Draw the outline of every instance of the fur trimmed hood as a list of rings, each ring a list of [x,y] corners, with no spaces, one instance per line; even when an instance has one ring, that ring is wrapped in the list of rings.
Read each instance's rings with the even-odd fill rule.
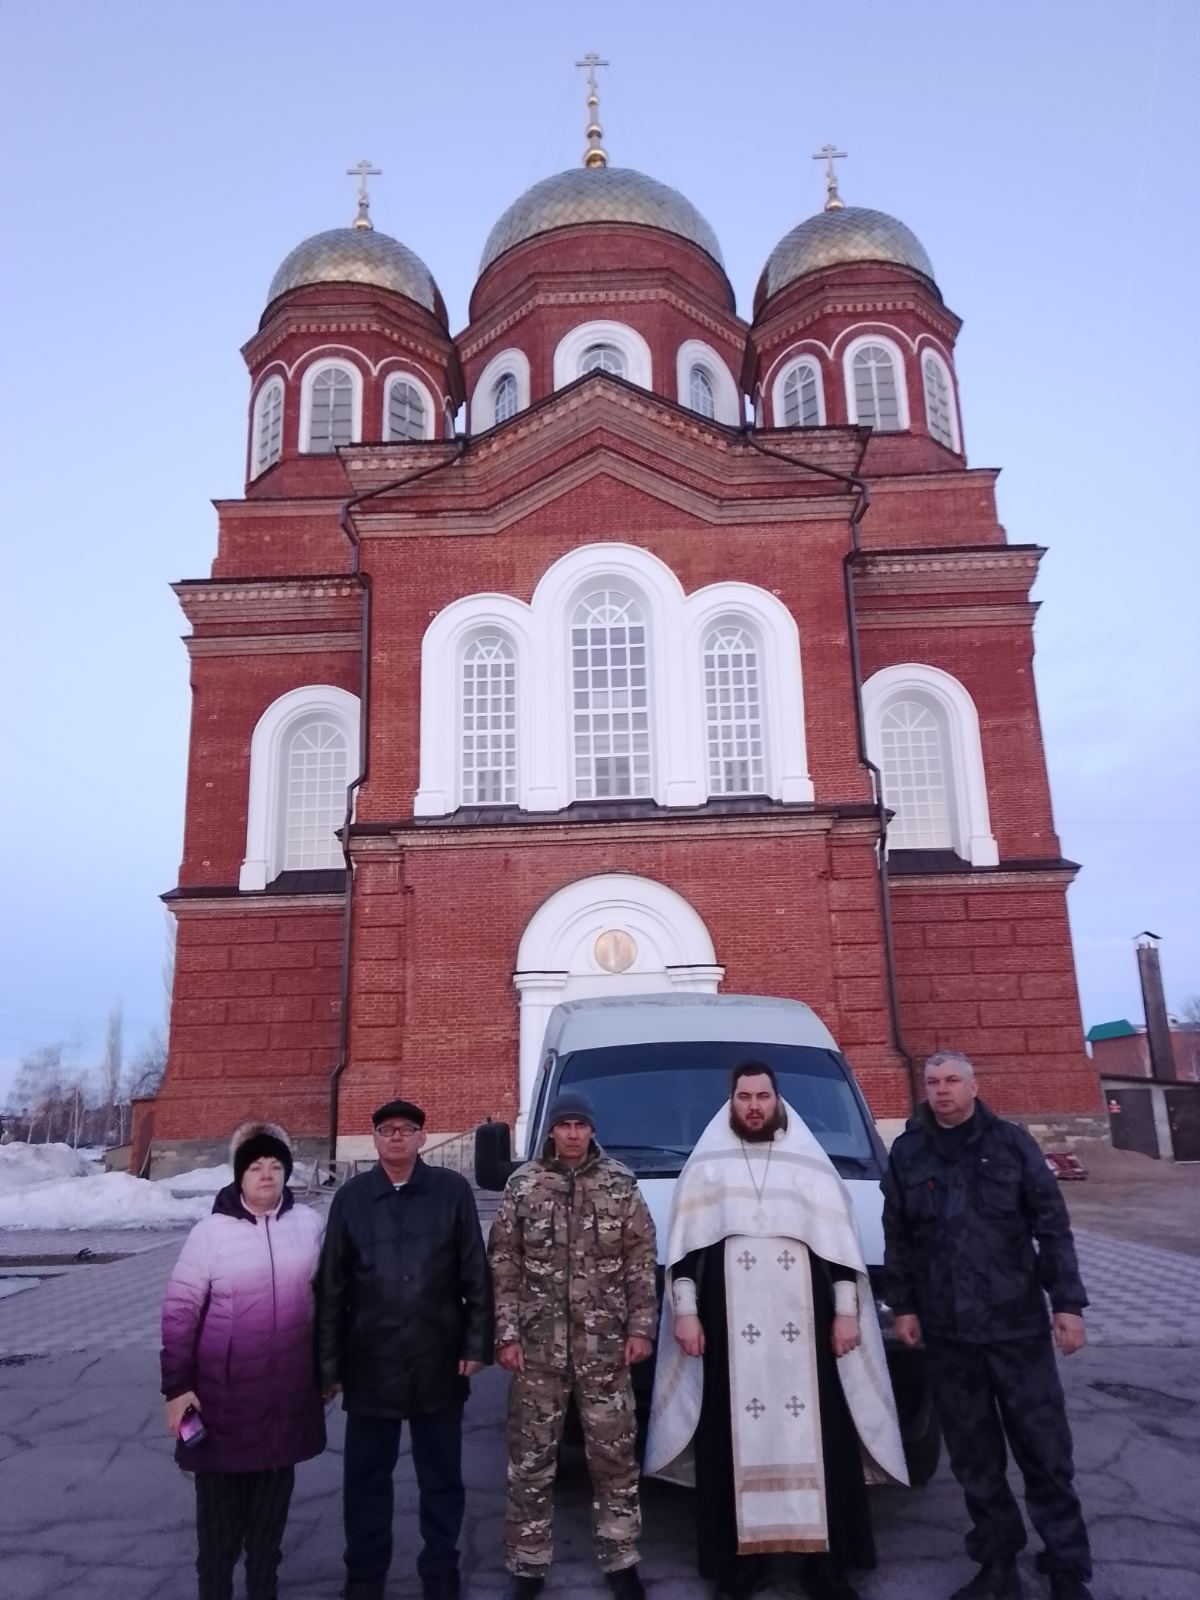
[[[290,1137],[280,1125],[270,1122],[256,1119],[243,1123],[234,1131],[230,1141],[228,1159],[231,1166],[235,1165],[235,1158],[239,1147],[249,1139],[264,1135],[277,1140],[294,1153]]]

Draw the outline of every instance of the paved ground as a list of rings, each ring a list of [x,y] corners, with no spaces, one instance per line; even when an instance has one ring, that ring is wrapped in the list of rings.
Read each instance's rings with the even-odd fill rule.
[[[1147,1244],[1200,1257],[1200,1163],[1179,1164],[1151,1159],[1138,1154],[1101,1145],[1089,1145],[1079,1150],[1089,1174],[1088,1180],[1061,1184],[1075,1227],[1100,1231],[1131,1243]]]

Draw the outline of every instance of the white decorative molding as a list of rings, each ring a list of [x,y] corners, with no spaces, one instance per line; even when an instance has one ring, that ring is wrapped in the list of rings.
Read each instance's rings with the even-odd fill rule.
[[[792,374],[802,367],[810,367],[815,375],[818,416],[816,426],[825,426],[827,419],[822,363],[815,352],[791,349],[779,367],[771,384],[771,425],[778,429],[789,425],[786,421],[785,387]]]
[[[288,736],[299,721],[320,713],[339,726],[346,739],[352,777],[356,768],[359,745],[359,698],[334,685],[308,685],[287,692],[272,703],[258,720],[251,739],[246,852],[239,876],[240,890],[262,890],[281,870],[281,816],[284,794],[283,756]]]
[[[318,374],[333,367],[349,374],[351,379],[352,411],[351,442],[360,442],[362,437],[363,393],[363,374],[355,361],[341,357],[318,357],[305,369],[301,381],[301,401],[299,439],[300,453],[307,453],[310,448],[309,439],[311,423],[313,387]]]
[[[531,370],[527,354],[517,347],[510,347],[500,352],[487,363],[476,382],[470,401],[470,431],[474,434],[483,432],[496,425],[494,410],[494,388],[504,376],[512,374],[517,386],[517,412],[525,410],[530,406],[531,388]]]
[[[423,403],[424,410],[422,439],[431,440],[437,433],[436,424],[442,413],[442,401],[440,396],[436,401],[432,392],[426,383],[411,370],[401,367],[389,374],[384,382],[381,421],[379,437],[384,442],[401,442],[391,440],[389,433],[389,408],[392,388],[399,382],[407,383],[416,390]]]
[[[853,367],[854,358],[859,351],[870,346],[876,346],[888,351],[893,363],[898,407],[898,420],[896,430],[878,430],[907,432],[911,426],[906,361],[897,339],[900,335],[899,330],[891,330],[897,337],[882,333],[868,333],[860,336],[847,343],[842,357],[843,379],[845,389],[848,421],[853,425],[859,422]]]
[[[581,324],[569,331],[560,341],[555,350],[553,360],[553,383],[556,390],[580,378],[582,360],[587,349],[594,345],[607,344],[617,349],[624,356],[627,380],[647,389],[652,388],[652,360],[650,348],[644,337],[629,325],[609,320],[596,320]]]
[[[949,767],[950,824],[955,852],[973,866],[995,866],[999,860],[998,848],[991,831],[987,787],[977,710],[969,692],[959,680],[941,669],[922,663],[903,663],[879,670],[864,684],[862,694],[867,746],[871,760],[882,767],[881,720],[890,703],[907,698],[929,707],[937,719],[943,738],[944,757]]]
[[[715,410],[714,420],[725,425],[738,426],[742,419],[742,398],[740,389],[726,363],[713,347],[700,340],[691,339],[684,342],[677,351],[676,368],[677,398],[680,405],[690,408],[690,376],[693,367],[699,366],[708,377],[713,393]]]
[[[286,419],[286,387],[282,374],[276,369],[263,379],[253,399],[251,418],[249,462],[249,480],[255,479],[281,458],[285,441]],[[260,460],[260,435],[263,413],[275,391],[280,395],[280,435],[278,451],[268,460]]]
[[[920,351],[918,357],[922,395],[926,426],[931,436],[935,438],[929,416],[929,405],[925,374],[926,364],[934,365],[941,375],[946,387],[948,417],[951,434],[950,448],[956,453],[962,454],[961,432],[959,422],[956,387],[951,367],[941,353],[930,345],[926,345]]]

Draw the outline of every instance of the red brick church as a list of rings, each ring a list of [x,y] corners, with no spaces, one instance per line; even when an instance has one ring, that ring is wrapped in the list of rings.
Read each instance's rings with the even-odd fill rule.
[[[183,865],[167,900],[179,923],[169,1063],[155,1118],[159,1145],[218,1139],[247,1114],[277,1116],[307,1143],[361,1149],[371,1107],[399,1090],[424,1104],[438,1133],[522,1114],[549,1010],[563,998],[665,990],[775,994],[808,1000],[845,1048],[878,1118],[906,1115],[913,1063],[941,1044],[970,1052],[998,1109],[1038,1119],[1097,1112],[1097,1080],[1085,1055],[1065,898],[1073,873],[1054,830],[1032,667],[1036,545],[1008,542],[995,508],[995,469],[967,465],[955,361],[959,317],[945,305],[929,255],[902,221],[841,202],[830,159],[826,206],[787,232],[764,264],[749,322],[739,316],[715,231],[682,194],[639,172],[608,166],[593,115],[584,165],[534,183],[488,234],[465,328],[453,335],[435,279],[414,252],[372,226],[362,171],[358,220],[305,240],[281,262],[245,354],[250,380],[245,496],[221,503],[212,575],[176,585],[187,621],[193,703]]]

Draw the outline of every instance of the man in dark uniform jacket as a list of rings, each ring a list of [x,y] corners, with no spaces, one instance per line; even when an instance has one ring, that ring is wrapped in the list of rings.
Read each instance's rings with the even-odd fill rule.
[[[926,1101],[893,1146],[884,1185],[885,1273],[898,1336],[909,1346],[925,1339],[940,1421],[954,1472],[965,1494],[972,1525],[966,1548],[981,1569],[951,1600],[1013,1600],[1022,1593],[1015,1558],[1026,1542],[1024,1522],[1006,1478],[1006,1440],[1022,1473],[1029,1516],[1044,1544],[1037,1566],[1049,1576],[1054,1600],[1090,1600],[1091,1561],[1088,1537],[1073,1483],[1072,1443],[1054,1351],[1070,1356],[1086,1342],[1081,1312],[1086,1305],[1065,1204],[1040,1149],[1026,1130],[999,1118],[980,1100],[970,1059],[956,1052],[938,1051],[925,1064]]]
[[[418,1154],[425,1142],[425,1112],[411,1102],[395,1099],[372,1114],[378,1165],[345,1183],[333,1199],[317,1279],[317,1364],[327,1400],[340,1391],[347,1416],[344,1463],[346,1600],[382,1600],[392,1553],[393,1473],[398,1458],[402,1421],[408,1421],[417,1484],[422,1545],[416,1562],[426,1600],[459,1600],[458,1543],[466,1504],[461,1469],[462,1417],[470,1379],[489,1358],[493,1340],[490,1278],[473,1193],[466,1179],[454,1171],[425,1165]]]

